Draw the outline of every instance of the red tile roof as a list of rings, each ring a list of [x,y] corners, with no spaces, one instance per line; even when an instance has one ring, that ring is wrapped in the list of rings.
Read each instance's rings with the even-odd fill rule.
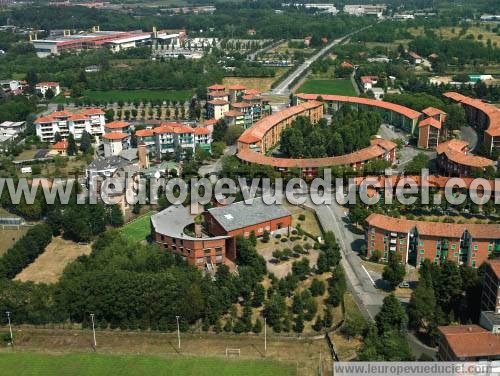
[[[373,83],[379,80],[377,76],[361,76],[361,79],[362,83],[366,84],[369,83]]]
[[[197,127],[199,128],[194,128],[194,134],[197,135],[209,135],[211,133],[209,129],[207,128],[203,128]]]
[[[88,108],[84,109],[80,112],[86,115],[103,115],[105,114],[104,111],[98,108]]]
[[[247,89],[245,92],[245,94],[250,95],[257,95],[261,93],[256,89]]]
[[[131,125],[127,122],[123,121],[112,121],[112,122],[105,124],[105,127],[109,129],[122,129],[127,127]]]
[[[231,110],[226,112],[225,111],[224,116],[229,117],[234,117],[243,116],[244,114],[238,111],[234,110]]]
[[[108,133],[102,136],[104,139],[109,140],[120,140],[129,137],[129,135],[125,133],[119,132],[111,132],[113,133]]]
[[[64,111],[56,111],[51,113],[50,116],[52,116],[54,118],[63,118],[71,116],[72,114],[71,112],[63,110]]]
[[[432,107],[428,107],[422,110],[423,111],[421,112],[430,117],[433,117],[437,115],[447,115],[445,114],[447,113],[442,110]]]
[[[257,142],[261,140],[267,132],[271,130],[275,125],[286,119],[297,116],[306,111],[319,107],[323,105],[321,102],[314,101],[310,101],[293,106],[272,114],[260,120],[243,132],[238,141],[239,142],[248,143],[248,144]]]
[[[220,84],[214,84],[208,87],[208,89],[212,91],[215,90],[225,90],[225,86]]]
[[[447,92],[442,95],[448,98],[455,101],[477,109],[482,112],[488,117],[489,121],[488,127],[485,132],[487,134],[493,137],[500,136],[500,109],[499,109],[492,105],[485,103],[480,100],[471,98],[455,92]]]
[[[236,108],[247,108],[252,107],[252,104],[245,102],[236,102],[231,104],[231,107]]]
[[[421,56],[414,52],[409,52],[408,55],[415,59],[421,59]]]
[[[458,326],[440,326],[438,329],[445,339],[454,355],[458,358],[478,357],[497,356],[500,352],[500,337],[477,325],[460,325]]]
[[[471,234],[474,239],[496,239],[500,238],[500,224],[475,224],[467,223],[463,224],[409,220],[402,218],[396,218],[380,214],[372,214],[365,220],[368,225],[387,231],[403,233],[408,233],[412,229],[416,227],[417,231],[421,235],[440,237],[460,238],[466,229]]]
[[[365,98],[336,95],[318,94],[308,94],[300,93],[295,95],[300,99],[307,100],[315,100],[319,97],[326,101],[332,101],[350,103],[354,103],[363,105],[376,107],[393,111],[402,115],[410,119],[418,119],[421,115],[421,113],[401,105],[383,101]]]
[[[237,157],[245,162],[271,166],[277,168],[318,168],[325,167],[354,165],[359,163],[363,163],[376,158],[381,158],[386,154],[386,150],[382,147],[378,145],[371,145],[371,146],[349,154],[334,157],[314,158],[301,159],[283,158],[277,158],[265,155],[261,153],[253,151],[249,149],[245,149],[238,152]]]
[[[58,142],[52,145],[51,144],[51,149],[58,150],[66,150],[68,146],[68,142],[66,140],[62,140]]]
[[[256,94],[246,94],[242,96],[242,99],[245,101],[260,100],[263,98],[260,95]]]
[[[154,132],[153,129],[141,129],[136,131],[135,134],[138,137],[150,137],[154,136]]]
[[[206,121],[205,119],[202,125],[205,126],[215,125],[218,121],[219,120],[213,119],[207,119]]]
[[[432,117],[429,117],[419,122],[418,126],[420,127],[431,126],[440,130],[442,125],[441,122],[437,120]]]
[[[436,148],[436,152],[439,156],[444,153],[449,160],[457,164],[471,167],[484,168],[488,166],[491,166],[495,163],[490,159],[478,156],[466,154],[466,148],[468,143],[462,140],[453,139],[440,143]]]
[[[207,103],[216,106],[220,106],[229,104],[229,102],[225,100],[214,99],[214,100],[207,101]]]
[[[350,63],[346,61],[344,61],[339,65],[343,68],[353,68],[354,66]]]
[[[210,96],[214,98],[219,97],[227,97],[229,94],[224,91],[211,91],[207,94]]]
[[[57,120],[50,116],[42,116],[36,119],[35,119],[34,123],[51,123],[56,121]]]
[[[154,128],[153,131],[155,134],[170,133],[182,134],[183,133],[194,133],[194,129],[192,127],[188,126],[178,123],[170,122],[166,122],[168,123],[162,123],[161,127]]]

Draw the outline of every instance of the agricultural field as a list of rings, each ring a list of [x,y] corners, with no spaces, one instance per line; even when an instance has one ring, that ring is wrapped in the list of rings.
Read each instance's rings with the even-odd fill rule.
[[[350,79],[333,79],[319,80],[309,79],[304,82],[296,91],[298,93],[329,94],[337,95],[356,96],[357,94],[352,84]]]
[[[268,91],[273,83],[275,81],[281,77],[289,68],[275,68],[276,73],[274,77],[224,77],[223,84],[227,86],[230,85],[239,84],[244,86],[249,89],[255,89],[261,92]]]
[[[56,375],[95,376],[117,374],[124,376],[147,375],[211,375],[215,374],[224,375],[291,375],[295,374],[293,367],[268,361],[232,360],[227,360],[212,358],[203,358],[187,357],[171,359],[163,357],[129,355],[131,356],[116,356],[96,354],[84,354],[54,355],[31,353],[0,354],[0,367],[4,376],[16,375],[35,376]]]
[[[20,281],[32,281],[38,283],[54,283],[58,281],[66,266],[80,256],[90,254],[92,248],[87,244],[78,244],[69,240],[65,240],[60,237],[54,237],[46,249],[34,262],[30,264],[17,275],[14,279]]]
[[[450,39],[459,37],[464,40],[468,35],[473,35],[475,40],[486,44],[488,39],[490,39],[493,45],[495,43],[500,44],[500,35],[492,31],[488,31],[486,28],[486,24],[479,26],[475,26],[468,28],[465,34],[460,36],[461,27],[440,27],[439,29],[435,29],[434,32],[443,39]],[[412,35],[417,36],[423,35],[424,31],[423,26],[418,28],[409,28],[408,30]],[[477,37],[482,35],[481,40]]]
[[[120,233],[126,238],[134,242],[139,242],[145,240],[151,231],[150,218],[155,212],[149,212],[141,217],[130,222],[125,225],[120,229]]]
[[[116,90],[98,91],[88,90],[84,92],[84,99],[88,99],[92,101],[110,102],[110,103],[119,101],[130,102],[136,100],[153,100],[188,101],[195,92],[191,90]],[[54,103],[66,103],[67,99],[60,95],[51,100]]]

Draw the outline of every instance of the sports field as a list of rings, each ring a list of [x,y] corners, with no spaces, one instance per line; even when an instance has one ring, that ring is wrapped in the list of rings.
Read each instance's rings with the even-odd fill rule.
[[[120,229],[120,233],[130,240],[134,242],[138,242],[146,239],[149,234],[150,234],[151,230],[150,222],[150,218],[155,212],[150,212],[137,219],[132,221],[125,225]]]
[[[178,376],[189,375],[206,376],[213,375],[227,376],[238,375],[253,375],[266,376],[295,375],[295,369],[289,365],[268,361],[236,360],[228,360],[213,358],[185,357],[179,358],[164,358],[152,356],[120,356],[91,354],[48,355],[43,353],[0,353],[0,367],[2,376],[50,376],[54,375],[63,376],[67,375],[78,376],[105,376],[109,375],[132,376],[155,375],[174,375]]]
[[[296,93],[303,93],[326,94],[340,95],[353,96],[358,95],[353,87],[350,79],[322,79],[318,80],[312,79],[310,80],[306,80],[296,91]]]

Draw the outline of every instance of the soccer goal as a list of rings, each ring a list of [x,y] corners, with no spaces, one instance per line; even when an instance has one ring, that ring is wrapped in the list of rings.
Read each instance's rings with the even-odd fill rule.
[[[226,357],[230,357],[231,356],[236,357],[240,357],[241,353],[240,349],[232,348],[226,348]]]

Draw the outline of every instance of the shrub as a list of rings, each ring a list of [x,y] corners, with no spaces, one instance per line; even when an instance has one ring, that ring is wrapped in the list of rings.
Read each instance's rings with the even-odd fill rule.
[[[310,243],[306,242],[305,244],[304,242],[303,248],[307,250],[311,249],[312,247]]]
[[[300,254],[304,252],[304,251],[303,247],[299,244],[298,244],[293,247],[293,251]]]
[[[276,234],[275,237],[276,239],[280,239],[281,238],[281,234]]]
[[[285,237],[283,238],[281,238],[281,242],[283,242],[283,243],[288,241],[289,240]]]
[[[298,217],[298,218],[300,221],[304,221],[306,218],[305,214],[300,214]]]
[[[297,235],[298,234],[297,230],[293,229],[295,230],[292,230],[291,232],[293,235]]]
[[[320,248],[320,244],[316,242],[315,241],[313,248],[313,249],[318,250]]]

